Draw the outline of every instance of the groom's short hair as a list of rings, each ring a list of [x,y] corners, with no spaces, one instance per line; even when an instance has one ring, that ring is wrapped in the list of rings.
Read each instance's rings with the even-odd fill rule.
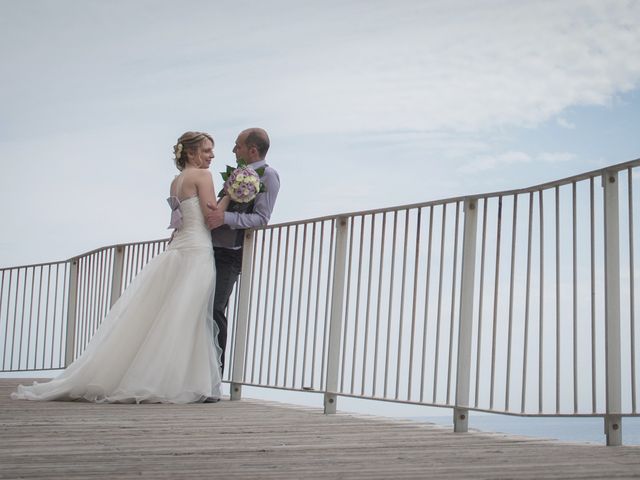
[[[264,129],[258,128],[251,128],[244,131],[247,133],[245,144],[248,146],[255,146],[258,151],[260,158],[265,158],[266,155],[270,146],[270,142],[269,137],[267,133]]]

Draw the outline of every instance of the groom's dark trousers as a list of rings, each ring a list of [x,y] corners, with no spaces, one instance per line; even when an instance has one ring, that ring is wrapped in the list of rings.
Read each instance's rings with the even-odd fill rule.
[[[218,327],[218,344],[222,351],[221,366],[222,373],[224,373],[224,367],[227,338],[227,327],[228,323],[226,314],[230,296],[241,272],[242,258],[242,249],[231,249],[219,247],[214,247],[214,255],[216,267],[216,279],[215,298],[213,308],[213,317]]]

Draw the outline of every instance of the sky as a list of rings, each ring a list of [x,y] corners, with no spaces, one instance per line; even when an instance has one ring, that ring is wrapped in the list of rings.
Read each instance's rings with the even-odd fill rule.
[[[640,157],[640,0],[511,1],[499,0],[388,0],[302,2],[291,0],[260,1],[140,0],[0,0],[0,201],[4,221],[0,238],[0,267],[66,259],[105,245],[166,238],[170,211],[166,203],[169,184],[176,172],[171,149],[184,130],[210,131],[215,140],[214,183],[221,185],[220,171],[234,160],[231,150],[238,132],[257,125],[269,131],[272,145],[266,160],[279,171],[282,185],[271,223],[531,186]]]

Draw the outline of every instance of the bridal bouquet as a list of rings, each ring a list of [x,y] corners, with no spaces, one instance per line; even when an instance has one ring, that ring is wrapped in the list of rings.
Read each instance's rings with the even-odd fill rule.
[[[237,167],[227,166],[226,171],[221,173],[224,182],[223,193],[229,195],[230,199],[238,203],[246,203],[250,202],[260,193],[265,191],[264,184],[260,181],[260,177],[264,172],[264,168],[260,168],[255,170],[248,166],[245,161],[239,160]]]

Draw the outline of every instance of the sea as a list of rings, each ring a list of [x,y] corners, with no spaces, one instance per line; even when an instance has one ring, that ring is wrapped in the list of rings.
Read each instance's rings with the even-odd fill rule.
[[[500,433],[571,442],[605,444],[604,423],[603,419],[599,417],[581,417],[577,418],[561,417],[520,417],[469,412],[469,430]],[[633,445],[640,446],[640,417],[624,417],[622,423],[622,445]],[[415,421],[453,427],[451,418],[442,416],[425,416],[421,417],[409,417]]]
[[[604,433],[604,421],[602,417],[522,417],[469,411],[469,429],[473,430],[571,442],[588,443],[606,445],[606,437]],[[399,418],[445,426],[453,430],[452,416],[453,412],[451,408],[435,408],[345,397],[338,397],[338,411],[394,418]],[[322,394],[306,392],[281,391],[269,389],[244,387],[243,396],[319,408],[322,404]],[[640,417],[623,417],[622,426],[623,445],[633,445],[640,446]]]

